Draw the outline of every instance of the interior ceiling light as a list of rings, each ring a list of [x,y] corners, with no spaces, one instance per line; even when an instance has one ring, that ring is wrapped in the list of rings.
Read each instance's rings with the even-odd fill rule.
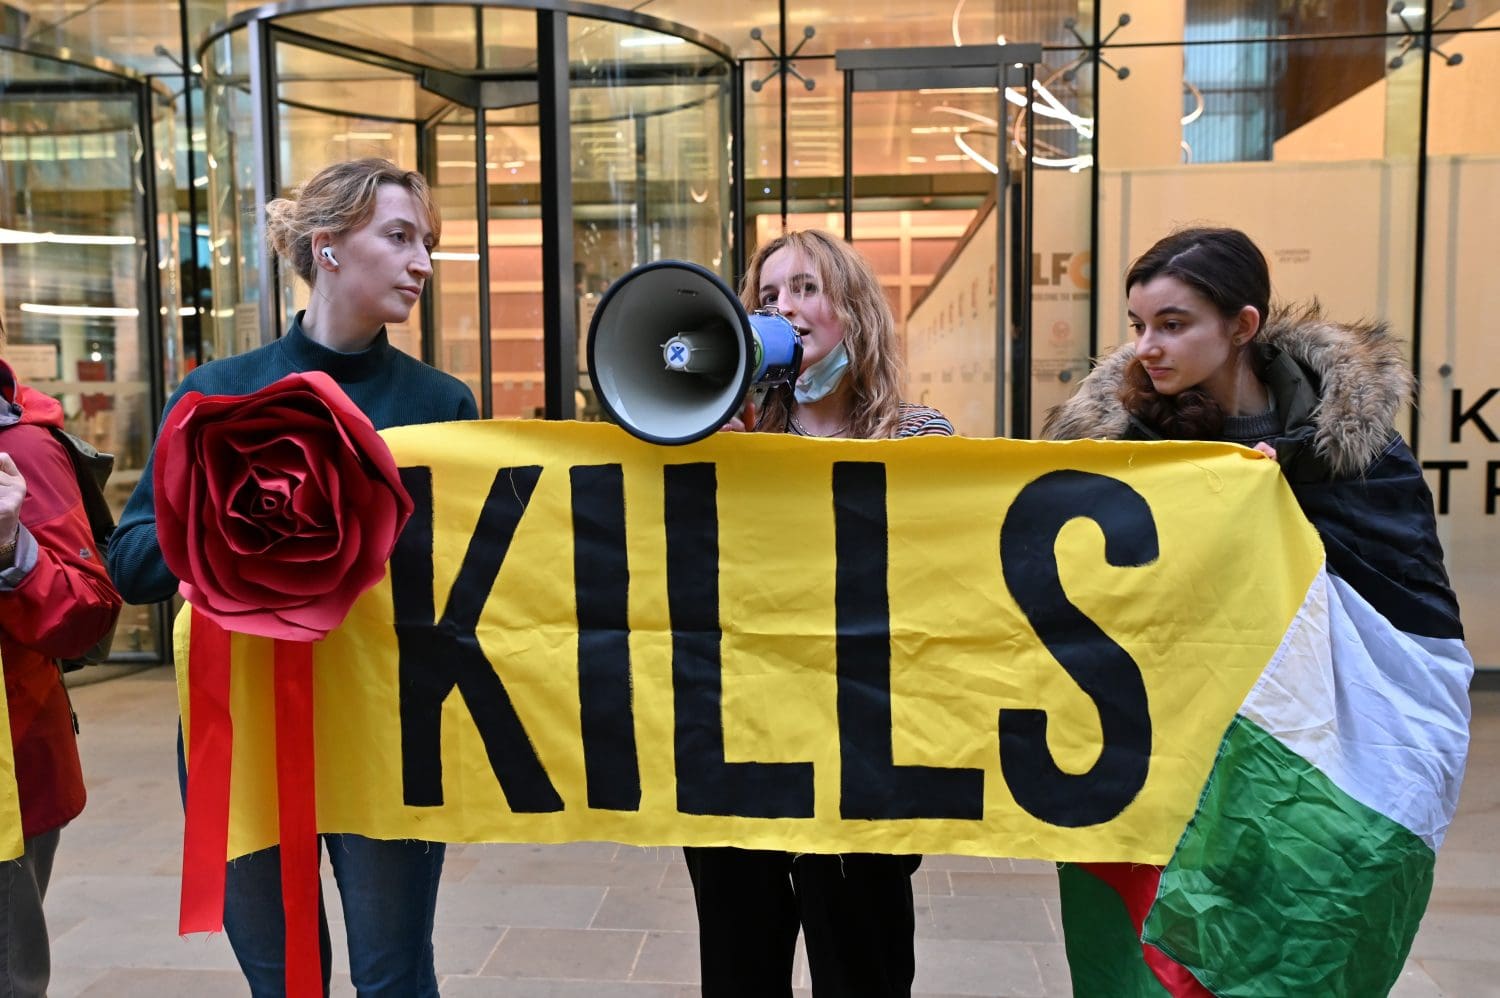
[[[954,45],[961,47],[963,43],[960,36],[959,25],[960,15],[966,0],[957,0],[951,18],[951,28]]]
[[[1195,102],[1195,108],[1181,118],[1181,124],[1185,126],[1190,125],[1201,117],[1205,110],[1205,101],[1201,90],[1190,82],[1184,80],[1184,86],[1193,97]]]
[[[30,232],[5,228],[0,228],[0,244],[27,244],[44,243],[74,245],[136,245],[138,241],[135,236],[121,235],[91,235],[58,233],[49,231],[39,232]]]
[[[685,40],[681,37],[668,35],[651,35],[647,36],[637,36],[624,39],[618,44],[623,48],[631,48],[653,46],[672,46],[684,44]]]
[[[1023,111],[1029,106],[1037,116],[1066,123],[1084,138],[1093,139],[1094,119],[1073,113],[1041,80],[1033,79],[1032,86],[1035,96],[1029,103],[1020,88],[1007,87],[1004,92],[1006,102]],[[970,130],[962,127],[916,126],[910,129],[912,134],[952,133],[955,143],[964,155],[989,172],[997,173],[999,167],[963,139],[963,133]],[[1088,154],[1073,156],[1046,156],[1033,152],[1032,161],[1035,165],[1078,172],[1093,165],[1093,157]],[[969,119],[987,128],[998,128],[998,121],[993,117],[964,108],[939,104],[934,111]],[[1205,113],[1205,101],[1201,90],[1186,80],[1183,85],[1194,100],[1194,108],[1180,118],[1180,124],[1185,127],[1198,120]],[[1021,136],[1024,117],[1016,115],[1012,144],[1024,154],[1025,146]],[[1191,149],[1184,144],[1186,153],[1191,157]]]
[[[124,307],[82,306],[68,306],[23,302],[18,307],[23,312],[60,317],[113,317],[130,318],[139,316],[139,309]]]
[[[954,10],[951,16],[951,31],[955,47],[962,47],[963,43],[960,33],[959,24],[960,16],[966,0],[957,0]],[[1002,46],[1008,44],[1007,37],[1003,32],[996,35],[996,44]]]
[[[984,169],[993,174],[998,174],[999,170],[998,165],[984,156],[966,142],[963,136],[956,134],[953,138],[955,143],[964,155]]]

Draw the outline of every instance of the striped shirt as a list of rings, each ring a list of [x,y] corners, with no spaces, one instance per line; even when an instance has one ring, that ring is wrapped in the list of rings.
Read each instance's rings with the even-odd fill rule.
[[[955,432],[951,422],[939,411],[931,407],[902,401],[899,405],[898,424],[895,437],[900,438],[919,436],[952,436]]]

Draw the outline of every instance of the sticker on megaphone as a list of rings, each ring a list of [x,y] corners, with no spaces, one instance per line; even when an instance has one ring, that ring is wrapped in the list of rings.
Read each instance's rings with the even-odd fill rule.
[[[774,309],[762,309],[748,314],[752,336],[752,348],[750,362],[752,391],[759,387],[761,396],[768,387],[793,383],[799,372],[802,350],[800,337],[790,322]],[[731,331],[721,328],[677,333],[662,345],[663,358],[667,368],[678,372],[730,378],[735,373],[739,360],[739,344]]]

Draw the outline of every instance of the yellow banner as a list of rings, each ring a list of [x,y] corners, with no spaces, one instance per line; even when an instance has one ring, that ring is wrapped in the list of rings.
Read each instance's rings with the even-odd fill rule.
[[[8,861],[21,856],[24,850],[23,828],[20,811],[6,690],[0,685],[0,861]],[[3,659],[0,659],[0,673],[4,668]]]
[[[1244,449],[1218,443],[1047,443],[951,438],[892,441],[817,441],[781,435],[721,434],[685,448],[654,447],[599,424],[492,421],[402,428],[384,432],[417,506],[383,583],[360,599],[342,627],[315,647],[316,776],[320,830],[452,841],[612,840],[642,845],[723,844],[802,851],[944,852],[1076,860],[1166,861],[1191,813],[1227,724],[1282,640],[1322,562],[1322,548],[1274,463]],[[276,839],[271,641],[233,636],[232,856]],[[178,663],[187,663],[187,614],[178,619]]]

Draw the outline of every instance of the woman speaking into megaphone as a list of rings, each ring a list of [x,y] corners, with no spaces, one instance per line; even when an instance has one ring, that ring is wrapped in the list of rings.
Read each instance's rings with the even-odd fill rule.
[[[753,429],[764,432],[787,432],[804,436],[870,439],[953,434],[952,425],[938,410],[900,400],[901,366],[893,316],[872,266],[848,244],[820,229],[788,232],[759,248],[749,263],[740,299],[747,310],[775,309],[791,322],[801,338],[803,350],[801,371],[792,389],[774,389],[748,424],[742,415],[731,421],[724,429]]]
[[[789,995],[796,936],[803,931],[815,998],[909,998],[914,975],[914,921],[911,879],[922,857],[866,854],[824,855],[697,847],[685,849],[698,913],[703,996],[707,998],[760,998]],[[758,413],[746,409],[723,429],[789,433],[812,437],[873,439],[953,434],[952,424],[936,409],[900,400],[901,370],[893,316],[871,265],[849,245],[821,230],[788,232],[758,249],[749,264],[740,297],[746,310],[776,309],[795,327],[803,346],[801,369],[793,385],[771,388]]]

